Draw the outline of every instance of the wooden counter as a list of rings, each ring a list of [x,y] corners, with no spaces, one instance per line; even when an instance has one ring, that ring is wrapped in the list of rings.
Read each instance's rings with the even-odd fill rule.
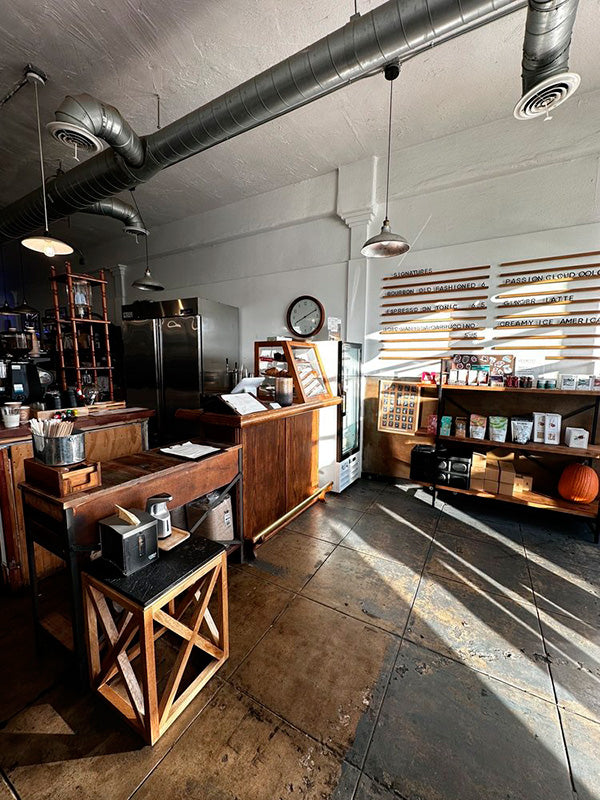
[[[0,429],[0,508],[6,553],[6,562],[2,564],[3,584],[13,591],[29,583],[21,494],[16,487],[25,480],[24,460],[33,456],[29,425],[14,429]],[[76,427],[85,431],[86,458],[91,461],[107,461],[148,449],[148,436],[147,431],[148,419],[156,413],[152,410],[142,408],[122,409],[81,417],[76,421]],[[60,562],[52,555],[36,548],[38,559],[38,572],[40,576],[50,574],[60,567]]]
[[[233,483],[239,486],[240,446],[232,446],[209,455],[198,461],[186,461],[155,451],[147,451],[104,462],[102,466],[103,486],[60,499],[37,487],[26,483],[21,484],[25,513],[27,551],[30,567],[35,622],[76,652],[81,676],[86,673],[80,576],[80,568],[89,558],[90,553],[99,549],[98,521],[112,514],[116,503],[127,508],[144,509],[147,498],[160,492],[172,494],[169,508],[181,507],[208,493]],[[67,568],[71,608],[70,621],[53,610],[41,614],[37,588],[38,571],[34,568],[37,563],[34,554],[34,546],[54,553]],[[236,515],[240,505],[235,502]]]
[[[190,435],[198,435],[207,440],[243,445],[243,509],[244,537],[253,544],[257,544],[273,535],[281,528],[325,494],[331,486],[318,487],[318,472],[319,409],[339,404],[342,399],[335,397],[319,401],[251,414],[241,417],[234,414],[223,414],[184,408],[176,412],[177,419],[189,422],[192,429]]]

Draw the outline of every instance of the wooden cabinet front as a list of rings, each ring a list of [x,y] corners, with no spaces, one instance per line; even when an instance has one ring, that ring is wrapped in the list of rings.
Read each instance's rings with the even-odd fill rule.
[[[242,433],[243,453],[243,476],[244,528],[245,538],[251,538],[288,511],[286,499],[286,419],[275,419],[255,426],[244,428]]]
[[[285,437],[286,509],[286,513],[294,508],[314,492],[318,487],[318,440],[319,436],[318,421],[318,413],[314,411],[294,417],[290,417],[285,420],[286,426]]]

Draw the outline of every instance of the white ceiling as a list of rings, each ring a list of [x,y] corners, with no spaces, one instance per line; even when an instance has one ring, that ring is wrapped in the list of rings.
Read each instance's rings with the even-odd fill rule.
[[[199,2],[195,0],[65,0],[0,0],[0,96],[19,78],[28,60],[46,71],[50,79],[41,92],[42,120],[48,121],[66,93],[88,92],[118,107],[140,135],[156,129],[156,92],[161,95],[161,122],[168,123],[344,24],[353,10],[352,0],[280,0]],[[387,85],[382,77],[365,80],[165,170],[136,193],[149,226],[181,218],[335,169],[340,165],[386,151]],[[509,116],[520,92],[520,67],[525,10],[436,48],[404,65],[395,89],[394,146],[395,150]],[[26,86],[0,112],[0,205],[6,205],[39,185],[32,90]],[[600,0],[581,0],[571,53],[571,68],[583,76],[582,93],[600,88],[600,71],[597,67]],[[81,247],[118,232],[118,223],[78,214],[72,221],[74,239]],[[70,153],[45,135],[44,142],[47,169],[52,174],[61,160],[65,170],[75,165]],[[377,0],[359,0],[359,10],[364,12],[381,3]],[[533,136],[535,123],[522,123],[524,136]]]

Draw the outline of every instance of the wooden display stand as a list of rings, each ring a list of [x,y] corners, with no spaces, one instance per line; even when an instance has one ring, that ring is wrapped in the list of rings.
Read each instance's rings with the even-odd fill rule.
[[[263,341],[255,343],[255,361],[254,372],[257,377],[263,377],[273,380],[277,377],[288,377],[293,379],[295,402],[311,402],[332,397],[331,388],[317,349],[315,344],[310,342],[290,341]],[[275,400],[274,392],[270,396],[259,386],[259,397]],[[283,359],[275,359],[275,354],[281,354]]]
[[[450,444],[471,449],[499,449],[525,454],[534,474],[534,487],[538,491],[527,491],[512,495],[492,493],[475,489],[448,488],[447,491],[456,492],[585,517],[594,522],[596,543],[600,538],[600,504],[598,500],[588,504],[570,502],[554,494],[556,480],[563,468],[558,460],[568,458],[582,459],[591,462],[597,470],[600,457],[600,447],[597,443],[598,432],[597,428],[600,415],[600,392],[551,389],[451,385],[445,384],[439,387],[438,430],[435,441],[436,446]],[[590,445],[586,448],[575,448],[560,444],[501,442],[484,439],[439,435],[439,428],[442,416],[448,412],[448,408],[455,409],[468,417],[471,413],[478,413],[488,416],[492,408],[495,413],[510,417],[534,411],[554,411],[561,413],[563,421],[576,419],[590,430]],[[432,484],[433,492],[446,488]]]
[[[84,572],[82,578],[89,668],[92,687],[102,695],[149,744],[153,745],[192,701],[229,657],[227,582],[227,559],[225,551],[217,545],[219,552],[207,559],[182,580],[171,576],[170,585],[161,588],[158,596],[148,600],[135,577],[139,574],[109,582]],[[180,642],[178,652],[164,687],[159,694],[156,641],[167,632],[176,636]],[[200,671],[189,677],[193,653],[199,651],[205,655]],[[160,570],[162,566],[160,560],[141,571]],[[216,606],[209,610],[209,603],[216,593]],[[133,664],[139,657],[140,665],[136,675]],[[117,612],[114,603],[123,610]],[[126,588],[122,591],[117,590],[120,585]]]

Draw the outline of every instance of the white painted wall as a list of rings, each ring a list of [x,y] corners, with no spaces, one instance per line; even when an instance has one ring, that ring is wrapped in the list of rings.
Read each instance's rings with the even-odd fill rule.
[[[365,341],[368,371],[381,371],[374,334],[377,327],[381,275],[398,270],[399,258],[367,261],[360,255],[361,243],[380,228],[383,216],[384,162],[371,158],[300,183],[153,229],[150,241],[152,274],[166,286],[165,297],[202,295],[241,307],[241,345],[244,361],[250,365],[253,340],[285,332],[284,311],[297,294],[311,293],[323,300],[328,315],[342,317],[347,338]],[[394,152],[392,164],[390,216],[393,228],[407,236],[414,246],[402,262],[403,269],[426,264],[438,269],[600,248],[598,193],[600,93],[580,95],[555,112],[552,122],[517,122],[509,115],[476,128]],[[121,235],[86,255],[92,267],[126,264],[125,287],[143,272],[143,249]],[[145,296],[126,288],[127,302]],[[115,305],[122,301],[117,290]]]

